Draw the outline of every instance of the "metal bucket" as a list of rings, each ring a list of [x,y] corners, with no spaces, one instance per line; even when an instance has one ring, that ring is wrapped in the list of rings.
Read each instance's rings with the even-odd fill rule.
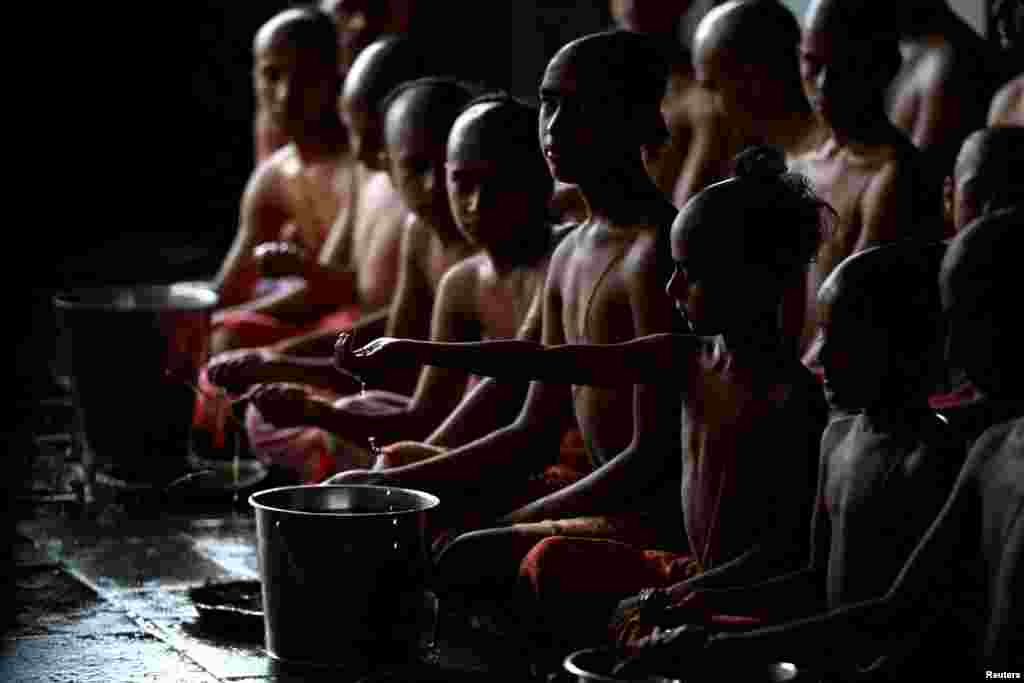
[[[424,621],[436,618],[436,614],[423,615],[430,563],[425,540],[426,513],[440,503],[438,497],[419,491],[391,487],[310,485],[275,488],[253,494],[249,500],[255,511],[263,602],[266,651],[277,660],[358,670],[382,662],[390,663],[414,656],[421,642]]]
[[[207,358],[211,311],[219,301],[215,290],[198,283],[74,289],[59,294],[53,299],[59,322],[67,337],[67,349],[79,434],[89,461],[116,465],[119,471],[138,480],[158,481],[164,473],[171,473],[183,463],[187,452],[198,371]]]

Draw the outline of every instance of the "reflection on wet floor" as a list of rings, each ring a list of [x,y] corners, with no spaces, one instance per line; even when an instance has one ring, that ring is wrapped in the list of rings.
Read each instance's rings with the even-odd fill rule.
[[[175,504],[115,505],[85,510],[67,504],[34,506],[17,526],[37,564],[62,577],[72,598],[84,600],[84,606],[58,616],[62,602],[46,591],[22,595],[26,625],[5,638],[0,680],[37,681],[232,681],[411,681],[527,681],[528,658],[497,637],[470,628],[451,614],[440,641],[416,663],[400,666],[395,661],[376,666],[374,670],[316,670],[272,660],[263,650],[262,633],[206,629],[188,591],[203,584],[258,579],[255,520],[248,510],[231,506]],[[59,628],[46,627],[48,621],[60,624]],[[48,642],[34,642],[42,635]]]

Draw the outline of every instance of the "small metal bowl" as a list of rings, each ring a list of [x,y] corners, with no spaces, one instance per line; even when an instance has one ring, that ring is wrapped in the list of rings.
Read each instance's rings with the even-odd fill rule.
[[[189,590],[189,595],[199,615],[199,626],[205,632],[218,635],[249,640],[263,637],[264,616],[262,605],[261,582],[257,580],[239,580],[219,583],[209,583]]]

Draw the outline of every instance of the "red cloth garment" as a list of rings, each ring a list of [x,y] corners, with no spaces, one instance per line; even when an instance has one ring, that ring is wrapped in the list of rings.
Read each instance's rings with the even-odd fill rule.
[[[350,306],[332,312],[304,325],[297,325],[286,322],[267,314],[245,311],[229,311],[220,316],[213,328],[226,327],[234,331],[242,341],[241,348],[250,348],[267,346],[288,338],[324,331],[348,329],[361,316],[358,306]]]
[[[347,329],[359,318],[360,312],[356,306],[349,306],[330,313],[304,326],[298,326],[281,321],[269,315],[242,311],[225,313],[215,327],[225,326],[242,333],[244,340],[243,348],[256,348],[270,345],[288,338],[320,331],[341,330]],[[210,383],[205,368],[200,371],[198,379],[198,393],[195,404],[192,424],[195,435],[193,443],[202,443],[215,450],[223,449],[227,441],[228,429],[242,429],[241,422],[233,415],[230,398],[218,387]]]

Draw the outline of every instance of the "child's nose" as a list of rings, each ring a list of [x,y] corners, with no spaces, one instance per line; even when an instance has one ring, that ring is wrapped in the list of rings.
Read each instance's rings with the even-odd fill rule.
[[[427,195],[432,194],[436,186],[436,181],[434,169],[426,169],[421,176],[421,183],[422,191]]]

